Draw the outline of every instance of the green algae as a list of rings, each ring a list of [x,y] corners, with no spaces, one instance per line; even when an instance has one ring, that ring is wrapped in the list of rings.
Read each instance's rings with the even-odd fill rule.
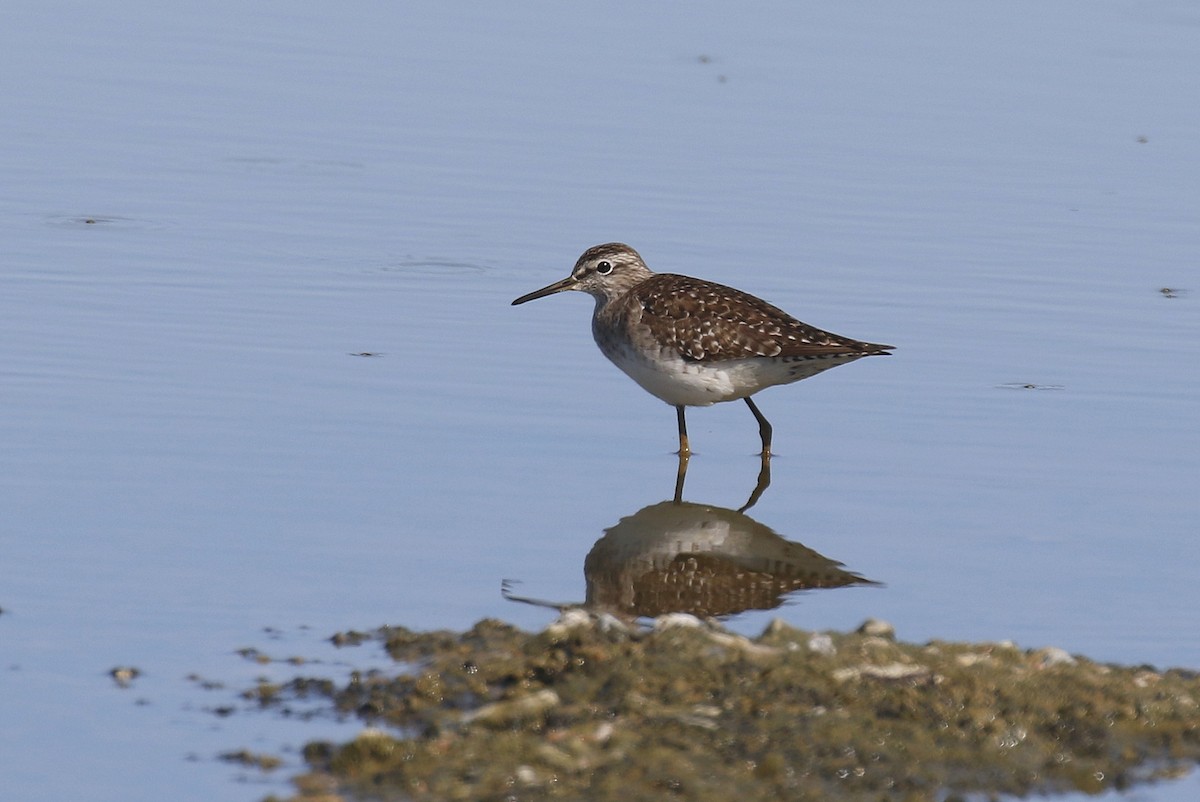
[[[265,706],[298,696],[325,699],[342,713],[359,717],[370,727],[348,744],[312,743],[303,752],[312,770],[298,781],[296,800],[335,799],[427,800],[574,799],[810,799],[933,800],[954,794],[1013,795],[1078,790],[1092,793],[1173,775],[1200,760],[1200,678],[1194,672],[1105,665],[1051,650],[1026,651],[1009,644],[899,643],[878,628],[852,633],[812,633],[777,622],[752,640],[687,616],[667,616],[649,630],[628,626],[614,618],[573,611],[540,633],[526,633],[495,621],[483,621],[465,633],[382,630],[375,636],[400,665],[396,671],[359,674],[343,686],[318,678],[297,678],[275,693],[255,695]]]

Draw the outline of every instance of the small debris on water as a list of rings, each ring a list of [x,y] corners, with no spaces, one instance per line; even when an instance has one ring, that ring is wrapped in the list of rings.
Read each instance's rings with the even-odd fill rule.
[[[240,764],[249,767],[257,768],[263,771],[272,771],[283,764],[283,760],[277,756],[251,752],[245,749],[239,749],[218,754],[219,759],[228,762]]]
[[[126,688],[130,687],[133,681],[143,673],[138,668],[130,666],[119,666],[110,670],[109,674],[120,688]]]
[[[1029,390],[1043,390],[1058,391],[1066,389],[1064,385],[1054,385],[1040,384],[1021,382],[1014,382],[997,385],[998,388],[1006,389]]]

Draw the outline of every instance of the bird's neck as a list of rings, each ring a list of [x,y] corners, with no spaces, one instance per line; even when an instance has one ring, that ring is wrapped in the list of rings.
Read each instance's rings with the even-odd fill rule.
[[[607,311],[611,314],[627,294],[650,278],[656,275],[644,266],[627,266],[620,281],[612,282],[599,287],[591,292],[596,304],[594,314],[598,317]]]

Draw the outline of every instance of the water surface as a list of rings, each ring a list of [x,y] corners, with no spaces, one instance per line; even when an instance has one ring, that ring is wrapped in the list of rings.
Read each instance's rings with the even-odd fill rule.
[[[280,785],[214,759],[227,748],[279,752],[354,726],[253,716],[235,693],[261,675],[288,677],[295,667],[239,658],[239,647],[327,661],[332,674],[375,658],[322,644],[333,631],[387,624],[462,628],[487,615],[538,628],[551,613],[501,597],[502,579],[541,599],[584,600],[584,558],[609,528],[674,493],[675,415],[605,362],[589,338],[590,299],[571,294],[512,309],[510,299],[565,275],[584,247],[613,239],[632,243],[654,269],[697,275],[748,289],[824,329],[899,346],[894,358],[864,360],[757,398],[776,430],[772,485],[749,514],[762,525],[882,584],[803,594],[775,611],[733,618],[731,627],[755,632],[776,614],[803,628],[852,628],[871,615],[892,621],[902,639],[992,639],[1061,647],[1102,660],[1197,667],[1198,470],[1200,142],[1200,13],[1189,3],[1017,3],[988,9],[936,2],[913,8],[706,5],[681,14],[631,3],[590,10],[547,3],[461,12],[434,5],[211,4],[189,11],[133,2],[111,7],[14,5],[0,34],[0,159],[2,456],[0,766],[13,799],[256,799]],[[743,404],[727,404],[688,415],[694,451],[683,498],[726,509],[741,506],[758,476],[756,425]],[[1194,781],[1137,792],[1139,799],[1194,798]],[[144,674],[120,690],[106,672],[128,664]]]

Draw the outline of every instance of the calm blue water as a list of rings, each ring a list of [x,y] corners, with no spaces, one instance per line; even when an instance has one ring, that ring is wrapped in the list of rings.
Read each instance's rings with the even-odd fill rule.
[[[519,579],[522,594],[582,601],[584,557],[607,527],[672,495],[675,415],[607,364],[590,341],[590,299],[570,294],[511,309],[510,299],[565,275],[585,246],[616,239],[635,245],[655,270],[689,273],[743,287],[826,329],[899,346],[892,359],[869,359],[758,397],[775,430],[774,482],[750,515],[775,531],[885,585],[808,594],[778,611],[734,619],[732,627],[755,633],[775,614],[806,628],[847,628],[872,615],[892,621],[904,639],[1009,639],[1119,662],[1200,667],[1199,539],[1200,379],[1200,8],[1180,1],[973,5],[690,7],[687,14],[631,3],[588,9],[545,2],[466,10],[431,4],[214,3],[186,11],[149,3],[8,4],[0,30],[0,402],[0,770],[7,800],[255,799],[282,786],[214,759],[229,748],[280,753],[315,737],[349,737],[355,726],[255,715],[235,694],[261,676],[284,679],[300,669],[242,660],[239,647],[324,661],[313,673],[337,674],[376,659],[368,649],[337,652],[321,641],[336,630],[384,625],[464,628],[485,615],[540,628],[551,614],[501,599],[500,580]],[[755,483],[757,431],[743,404],[692,411],[687,500],[737,508]],[[1195,799],[1196,779],[1134,793],[1143,800]],[[106,673],[121,664],[145,673],[124,691]],[[225,684],[206,691],[189,674]]]

